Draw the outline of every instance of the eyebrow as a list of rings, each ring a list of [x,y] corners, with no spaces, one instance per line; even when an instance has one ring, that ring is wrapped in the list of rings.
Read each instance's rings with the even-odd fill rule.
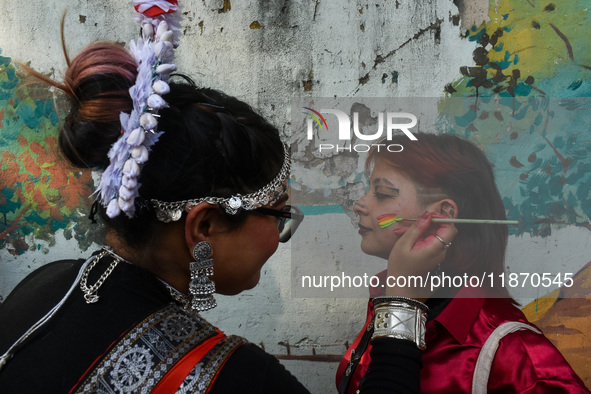
[[[383,178],[376,178],[373,183],[375,187],[380,186],[382,186],[381,183],[385,183],[388,187],[390,189],[398,193],[399,193],[399,189],[393,186],[395,185],[388,180],[389,179]]]

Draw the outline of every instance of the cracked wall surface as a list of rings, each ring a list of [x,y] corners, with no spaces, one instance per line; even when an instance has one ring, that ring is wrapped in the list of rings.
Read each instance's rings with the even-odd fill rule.
[[[251,104],[278,127],[287,142],[297,143],[300,130],[292,127],[292,101],[319,97],[364,98],[422,98],[471,97],[481,94],[589,96],[590,53],[585,27],[589,28],[589,16],[582,0],[566,5],[535,1],[446,1],[378,0],[374,1],[300,0],[261,1],[183,0],[183,34],[177,56],[179,69],[200,84],[222,90]],[[55,162],[55,137],[61,113],[53,108],[59,101],[52,92],[27,84],[31,81],[15,72],[14,61],[27,63],[42,72],[61,79],[66,64],[61,51],[59,21],[67,9],[64,32],[68,49],[72,55],[91,42],[104,39],[126,44],[138,31],[132,20],[132,9],[126,1],[106,0],[99,3],[80,0],[31,1],[3,0],[0,6],[0,102],[1,183],[0,262],[0,297],[5,297],[13,286],[32,269],[52,260],[88,255],[100,241],[84,217],[89,201],[77,199],[94,188],[89,174],[69,172]],[[366,300],[362,298],[294,298],[291,289],[291,245],[282,245],[263,270],[259,287],[231,298],[220,297],[218,308],[206,313],[206,318],[229,333],[243,335],[277,356],[314,392],[333,392],[336,362],[354,338],[365,317]],[[547,259],[546,255],[560,256],[560,263],[575,271],[591,259],[583,246],[590,242],[588,229],[572,225],[543,235],[528,233],[512,236],[508,261]],[[361,165],[357,157],[342,155],[326,161],[302,161],[299,168],[308,171],[309,180],[332,189],[325,202],[352,201],[365,189],[360,179],[344,190],[338,186]],[[329,264],[344,264],[363,256],[344,252],[340,246],[357,242],[349,213],[342,211],[308,215],[306,231],[316,238],[330,237],[335,246]],[[503,138],[494,123],[495,107],[487,117],[456,128],[495,155],[505,157],[495,142]],[[525,157],[516,152],[503,161],[510,166],[521,163],[524,176],[533,177],[536,160],[528,161],[536,144],[516,139]],[[374,127],[372,113],[359,105],[356,110],[367,111],[367,127]],[[325,166],[330,177],[320,176],[317,165]],[[587,208],[581,203],[577,212]]]

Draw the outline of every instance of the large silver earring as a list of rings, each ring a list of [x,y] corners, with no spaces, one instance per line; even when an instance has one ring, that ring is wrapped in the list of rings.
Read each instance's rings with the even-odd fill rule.
[[[217,304],[213,296],[215,289],[215,283],[208,277],[213,275],[213,267],[214,261],[211,257],[212,253],[212,248],[210,243],[206,241],[201,241],[194,246],[193,251],[193,256],[195,261],[190,263],[191,280],[189,289],[192,296],[191,309],[199,311],[205,311],[214,308]]]

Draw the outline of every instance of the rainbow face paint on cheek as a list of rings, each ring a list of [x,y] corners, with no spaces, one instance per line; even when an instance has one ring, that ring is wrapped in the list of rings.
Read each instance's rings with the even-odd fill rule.
[[[387,214],[381,215],[377,217],[378,224],[382,229],[388,227],[393,224],[395,223],[403,220],[403,218],[398,218],[396,214],[394,213],[390,213],[392,214]]]

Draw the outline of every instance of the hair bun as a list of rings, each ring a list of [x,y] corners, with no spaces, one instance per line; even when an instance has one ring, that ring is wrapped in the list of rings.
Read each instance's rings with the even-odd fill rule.
[[[115,43],[95,43],[87,47],[71,61],[65,75],[65,91],[72,99],[72,106],[59,137],[60,148],[67,159],[75,166],[85,168],[105,167],[108,163],[107,153],[120,134],[120,112],[131,112],[132,104],[128,89],[134,84],[137,73],[137,66],[131,54]]]

